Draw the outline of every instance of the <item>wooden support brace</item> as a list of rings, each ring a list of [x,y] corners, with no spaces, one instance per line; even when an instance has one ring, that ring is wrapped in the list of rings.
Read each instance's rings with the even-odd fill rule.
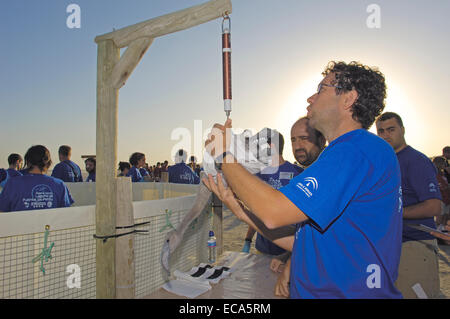
[[[120,60],[114,68],[111,75],[111,86],[116,89],[119,89],[126,84],[125,83],[141,59],[153,41],[153,39],[149,38],[141,38],[135,40],[131,42],[127,49],[123,54]]]
[[[96,37],[94,42],[99,43],[105,40],[112,40],[118,48],[128,47],[132,41],[141,38],[154,38],[182,30],[213,20],[222,16],[226,13],[231,14],[232,9],[231,0],[213,0],[206,3],[168,14],[152,19],[130,26],[102,35]]]

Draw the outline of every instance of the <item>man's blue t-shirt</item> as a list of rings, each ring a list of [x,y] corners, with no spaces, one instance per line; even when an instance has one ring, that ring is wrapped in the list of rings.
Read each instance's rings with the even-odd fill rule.
[[[14,177],[21,176],[23,175],[18,171],[10,168],[6,169],[8,170],[0,169],[0,187],[4,189],[5,185],[9,179]],[[2,191],[3,190],[0,190],[0,194]]]
[[[422,153],[409,146],[408,146],[396,154],[400,165],[401,173],[401,178],[403,207],[407,207],[431,199],[437,199],[442,200],[441,195],[436,176],[437,173],[433,163]],[[422,224],[435,229],[436,227],[433,217],[420,219],[403,219],[403,242],[414,240],[431,240],[436,238],[425,232],[406,226],[409,224]]]
[[[46,209],[64,207],[69,207],[74,202],[66,185],[59,179],[40,174],[28,174],[28,175],[16,177],[8,180],[3,191],[0,195],[0,211],[6,212],[41,209]]]
[[[86,180],[86,182],[95,182],[96,174],[95,172],[90,172]]]
[[[291,179],[300,174],[303,170],[302,168],[291,163],[287,161],[278,167],[268,167],[261,172],[254,175],[263,180],[275,189],[279,189],[289,183]],[[257,233],[255,248],[259,251],[265,254],[276,255],[280,255],[286,251],[267,239],[262,236],[261,234]]]
[[[0,184],[3,188],[4,186],[4,185],[8,179],[13,177],[22,176],[22,173],[14,169],[9,168],[7,169],[0,169]]]
[[[147,176],[149,175],[148,171],[144,168],[142,166],[139,170],[140,173],[142,177]]]
[[[57,164],[54,168],[51,175],[53,177],[58,178],[65,182],[83,182],[81,171],[80,167],[75,163],[69,160],[65,160]]]
[[[198,184],[200,183],[200,179],[198,175],[188,166],[184,163],[182,162],[177,164],[176,164],[168,168],[169,179],[169,183],[194,184]]]
[[[290,281],[290,294],[292,298],[402,298],[401,294],[394,285],[397,278],[401,249],[402,226],[401,181],[399,165],[392,147],[380,138],[360,128],[347,133],[332,141],[313,164],[280,190],[290,200],[309,218],[306,222],[299,224],[295,237],[292,255]]]
[[[24,169],[17,171],[20,173],[24,176],[24,175],[28,175],[29,173],[29,168],[24,168]]]
[[[139,170],[136,166],[132,166],[126,175],[127,177],[131,177],[132,182],[143,182],[144,180]]]

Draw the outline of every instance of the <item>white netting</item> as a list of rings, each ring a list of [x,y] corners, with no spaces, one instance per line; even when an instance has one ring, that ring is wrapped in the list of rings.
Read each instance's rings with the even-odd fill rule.
[[[0,214],[0,298],[40,299],[45,298],[96,298],[96,239],[92,238],[95,233],[95,205],[78,207]],[[137,234],[134,241],[136,297],[148,295],[160,287],[167,279],[160,263],[160,255],[163,242],[167,232],[179,225],[183,217],[194,204],[195,195],[183,196],[196,193],[198,186],[166,184],[140,183],[137,187],[133,184],[133,197],[147,198],[151,197],[157,200],[149,200],[133,202],[135,223],[150,221],[150,224],[140,226],[136,229],[149,230],[148,234],[143,235]],[[171,268],[186,271],[201,262],[205,262],[207,258],[206,244],[212,216],[209,204],[206,210],[191,224],[185,235],[183,242],[170,259]],[[73,270],[69,265],[78,265],[80,272],[80,288],[75,287],[72,280]],[[39,256],[45,248],[49,249],[52,243],[51,258],[43,261],[44,274],[41,268],[41,260]],[[92,193],[84,195],[80,184],[77,196],[92,197]],[[50,226],[47,236],[47,246],[44,245],[46,235],[45,228],[46,224]],[[31,262],[36,258],[36,263]]]

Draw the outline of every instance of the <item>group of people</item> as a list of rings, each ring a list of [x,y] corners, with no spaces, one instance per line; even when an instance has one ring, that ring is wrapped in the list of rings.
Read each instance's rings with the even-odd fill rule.
[[[307,115],[295,123],[291,130],[291,139],[294,156],[302,168],[293,168],[280,157],[281,145],[273,145],[280,169],[274,174],[251,174],[240,165],[230,151],[228,139],[231,120],[227,120],[224,125],[215,124],[205,144],[207,150],[220,164],[228,186],[225,187],[220,175],[203,179],[206,186],[217,195],[236,216],[250,226],[246,236],[243,251],[249,251],[254,230],[258,231],[255,247],[263,253],[278,256],[271,262],[271,269],[281,272],[274,293],[295,298],[417,298],[423,291],[430,298],[436,298],[440,294],[436,237],[450,244],[450,236],[432,231],[428,233],[410,226],[424,225],[436,230],[435,220],[445,225],[442,230],[450,230],[448,219],[448,179],[444,179],[450,171],[448,163],[450,147],[444,148],[444,161],[438,158],[436,168],[430,159],[406,143],[404,126],[400,115],[390,112],[382,113],[385,106],[386,88],[384,76],[379,70],[358,63],[330,62],[322,74],[325,78],[319,83],[317,92],[308,98]],[[367,132],[375,121],[377,135]]]
[[[4,173],[0,173],[2,177],[2,191],[0,195],[0,212],[5,212],[40,209],[47,209],[65,207],[71,206],[74,202],[67,187],[64,182],[68,181],[72,182],[80,180],[82,181],[81,172],[78,166],[70,160],[71,149],[67,146],[60,146],[59,151],[60,162],[56,165],[51,176],[45,175],[52,164],[50,152],[44,145],[36,145],[29,148],[24,157],[24,162],[20,155],[16,154],[11,154],[8,158],[9,167]],[[25,168],[21,167],[25,161]]]
[[[406,143],[404,123],[398,114],[391,112],[382,113],[385,106],[386,88],[384,75],[378,70],[358,63],[330,62],[323,73],[324,77],[315,93],[308,100],[307,115],[296,121],[291,129],[291,143],[294,156],[300,167],[283,159],[284,138],[281,134],[271,142],[273,165],[255,175],[251,174],[237,162],[230,150],[228,137],[232,120],[227,120],[224,125],[215,124],[205,144],[207,151],[219,162],[228,186],[225,188],[221,175],[204,177],[203,182],[241,220],[249,225],[242,250],[249,252],[255,231],[258,233],[255,247],[262,253],[274,256],[270,267],[280,274],[275,290],[276,294],[298,298],[416,298],[422,290],[430,299],[440,295],[436,237],[450,244],[450,236],[443,232],[450,230],[449,213],[450,147],[444,147],[443,155],[432,160]],[[0,212],[50,208],[71,206],[73,200],[64,182],[83,182],[80,168],[70,160],[71,150],[69,146],[61,146],[58,153],[60,162],[54,168],[51,176],[45,175],[52,163],[49,150],[44,146],[38,145],[30,148],[24,156],[25,169],[21,155],[11,154],[8,159],[9,168],[0,172],[0,181],[3,190],[0,196]],[[121,162],[119,166],[120,176],[128,176],[135,182],[161,180],[161,172],[168,172],[168,182],[198,184],[201,170],[193,156],[187,165],[187,152],[181,149],[175,153],[175,165],[169,166],[167,161],[150,169],[143,153],[133,153],[128,162]],[[89,176],[86,181],[95,181],[95,158],[88,158],[85,162]],[[443,233],[422,231],[414,227],[421,224],[435,230],[437,221]],[[367,132],[374,122],[377,135]]]
[[[68,207],[75,203],[65,183],[72,183],[83,182],[83,176],[80,167],[71,160],[71,147],[67,145],[60,146],[58,151],[59,163],[54,166],[50,177],[47,173],[52,164],[50,152],[44,145],[36,145],[29,148],[25,155],[24,159],[18,154],[12,153],[8,157],[9,168],[0,170],[0,212],[6,212],[39,209],[44,209]],[[187,152],[180,149],[175,155],[176,164],[169,167],[168,162],[158,163],[154,168],[149,168],[144,154],[136,152],[131,155],[128,162],[119,162],[119,176],[131,177],[132,182],[155,181],[160,182],[163,171],[168,173],[168,182],[177,183],[199,184],[200,178],[186,163]],[[93,156],[85,159],[85,168],[88,175],[85,182],[96,182],[96,160]]]
[[[175,165],[169,166],[167,160],[162,163],[159,162],[152,167],[147,164],[145,154],[138,152],[133,153],[130,157],[128,162],[119,162],[119,172],[118,176],[131,177],[132,182],[148,182],[152,181],[159,182],[164,181],[162,177],[163,173],[167,173],[167,182],[171,183],[192,184],[199,184],[200,182],[199,176],[201,169],[199,165],[195,163],[195,157],[191,156],[191,160],[189,164],[186,164],[187,156],[187,152],[181,148],[174,155]]]

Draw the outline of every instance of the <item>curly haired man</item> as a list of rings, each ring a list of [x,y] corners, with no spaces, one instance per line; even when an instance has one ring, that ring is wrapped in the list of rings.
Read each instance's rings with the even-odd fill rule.
[[[384,77],[379,71],[356,62],[330,62],[323,73],[324,77],[320,83],[317,92],[307,99],[309,124],[323,134],[329,143],[316,161],[282,188],[275,190],[245,170],[229,151],[226,135],[232,120],[226,120],[225,125],[215,124],[206,143],[206,148],[213,156],[222,160],[222,170],[230,187],[225,188],[220,177],[215,182],[212,176],[202,181],[212,190],[236,216],[261,232],[279,246],[292,251],[290,281],[290,298],[402,298],[401,294],[394,284],[397,278],[402,236],[402,212],[399,164],[392,148],[379,137],[367,131],[384,108],[386,89]],[[292,235],[278,230],[291,224],[298,224]]]

